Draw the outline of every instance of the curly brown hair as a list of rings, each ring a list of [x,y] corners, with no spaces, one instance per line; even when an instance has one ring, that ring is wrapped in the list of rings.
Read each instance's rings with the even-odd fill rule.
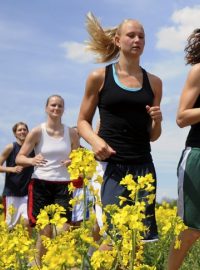
[[[186,64],[190,64],[192,65],[196,64],[200,62],[200,28],[196,28],[188,38],[187,40],[187,44],[184,50],[186,54],[185,56]]]

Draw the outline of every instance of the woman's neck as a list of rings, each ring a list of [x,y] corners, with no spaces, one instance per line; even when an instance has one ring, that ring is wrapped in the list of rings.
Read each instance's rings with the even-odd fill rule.
[[[131,76],[132,75],[136,73],[140,73],[141,72],[141,68],[139,64],[139,59],[131,59],[131,61],[126,61],[128,60],[121,57],[120,59],[119,57],[119,60],[116,65],[118,70],[121,71],[125,72],[126,73]]]
[[[25,140],[24,138],[24,140],[16,139],[16,141],[19,145],[23,145],[23,144]]]
[[[52,129],[57,130],[61,128],[62,126],[61,119],[55,120],[57,119],[54,119],[48,118],[46,124],[46,126]]]

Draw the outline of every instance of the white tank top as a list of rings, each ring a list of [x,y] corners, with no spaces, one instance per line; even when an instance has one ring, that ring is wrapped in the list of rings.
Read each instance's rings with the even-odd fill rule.
[[[34,150],[36,155],[40,153],[42,154],[47,161],[47,163],[43,166],[36,166],[34,167],[34,171],[32,175],[32,178],[51,181],[69,181],[70,177],[66,167],[60,163],[64,160],[69,159],[69,155],[71,151],[71,142],[69,133],[69,129],[68,127],[64,125],[64,136],[59,138],[55,138],[49,135],[46,130],[46,123],[42,123],[41,126],[41,131],[42,129],[40,142],[36,145]]]

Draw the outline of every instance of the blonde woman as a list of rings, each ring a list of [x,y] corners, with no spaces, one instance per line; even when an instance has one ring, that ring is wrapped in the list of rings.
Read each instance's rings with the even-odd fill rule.
[[[68,127],[62,123],[62,117],[64,110],[64,99],[58,95],[52,95],[47,100],[45,110],[47,114],[47,118],[46,122],[34,128],[28,135],[17,157],[16,162],[20,165],[27,166],[31,165],[34,166],[34,170],[31,181],[29,185],[28,204],[28,211],[30,224],[34,226],[41,208],[42,209],[48,205],[57,203],[65,208],[68,221],[65,227],[67,229],[72,219],[72,212],[70,209],[69,201],[72,195],[68,192],[68,185],[70,178],[69,174],[67,171],[66,166],[70,164],[69,155],[71,151],[79,146],[79,139],[77,134],[74,129]],[[41,264],[41,258],[45,251],[42,244],[40,235],[45,235],[52,236],[51,226],[47,226],[41,231],[37,242],[37,246],[39,253],[37,264]],[[28,155],[34,148],[35,152],[35,157],[30,158]]]
[[[133,174],[135,179],[147,173],[152,173],[156,180],[154,165],[152,160],[150,142],[158,139],[161,133],[161,128],[162,114],[160,108],[160,103],[162,95],[162,82],[158,77],[146,71],[140,65],[140,58],[143,52],[145,44],[145,34],[144,29],[141,23],[133,19],[129,19],[125,20],[116,27],[104,29],[96,18],[92,14],[88,14],[87,19],[87,29],[91,39],[88,43],[88,49],[96,54],[98,62],[105,63],[110,62],[107,66],[95,70],[90,73],[87,79],[85,91],[80,110],[78,121],[78,129],[80,134],[91,146],[99,162],[98,172],[103,175],[104,180],[101,189],[101,198],[103,207],[109,204],[119,204],[119,196],[128,196],[127,190],[123,187],[119,185],[119,181],[128,173]],[[155,217],[155,202],[151,205],[147,206],[145,223],[149,230],[144,237],[145,240],[153,241],[157,239],[157,227]],[[95,111],[98,106],[100,117],[100,125],[98,135],[92,128],[92,122]],[[101,213],[101,208],[96,216],[100,227],[102,226]]]

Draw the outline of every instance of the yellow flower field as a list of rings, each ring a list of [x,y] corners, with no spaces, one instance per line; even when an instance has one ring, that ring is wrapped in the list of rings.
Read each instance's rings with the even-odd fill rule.
[[[144,243],[143,238],[144,233],[149,229],[143,225],[144,211],[144,205],[152,203],[153,197],[149,196],[143,200],[138,200],[138,192],[141,190],[153,190],[152,184],[154,180],[149,173],[144,177],[138,177],[137,182],[132,175],[128,175],[121,180],[121,185],[125,185],[130,192],[129,198],[120,197],[120,207],[116,205],[109,205],[104,208],[104,226],[101,230],[102,239],[97,244],[92,237],[92,232],[95,222],[95,218],[92,206],[90,206],[90,219],[86,219],[86,214],[80,227],[72,227],[67,231],[61,231],[59,230],[67,220],[62,215],[66,210],[58,205],[50,205],[42,209],[38,217],[37,225],[31,238],[22,222],[16,226],[13,230],[9,231],[3,219],[3,212],[0,217],[0,270],[24,270],[28,269],[35,270],[73,270],[78,269],[83,270],[87,269],[94,270],[115,270],[113,269],[130,270],[154,269],[162,270],[166,269],[166,264],[169,247],[173,239],[175,239],[175,248],[179,248],[181,244],[178,238],[179,233],[186,228],[178,216],[176,207],[169,203],[165,202],[156,206],[156,215],[159,232],[159,240],[152,243]],[[95,197],[98,193],[92,187],[90,180],[96,169],[96,162],[93,155],[90,151],[83,149],[79,149],[72,152],[71,158],[72,162],[69,168],[72,179],[76,179],[80,174],[84,180],[84,188],[88,187]],[[54,229],[54,236],[52,239],[43,236],[43,243],[46,248],[46,253],[42,259],[42,266],[34,265],[36,253],[35,244],[37,231],[50,224]],[[198,243],[194,248],[181,269],[188,270],[189,263],[194,265],[193,270],[198,270],[195,265],[199,265],[196,255],[200,252]],[[104,244],[110,246],[110,250],[103,250],[99,248]],[[133,202],[131,205],[125,204],[127,199]],[[93,253],[89,255],[88,251],[93,249]],[[86,202],[85,191],[83,201]]]

